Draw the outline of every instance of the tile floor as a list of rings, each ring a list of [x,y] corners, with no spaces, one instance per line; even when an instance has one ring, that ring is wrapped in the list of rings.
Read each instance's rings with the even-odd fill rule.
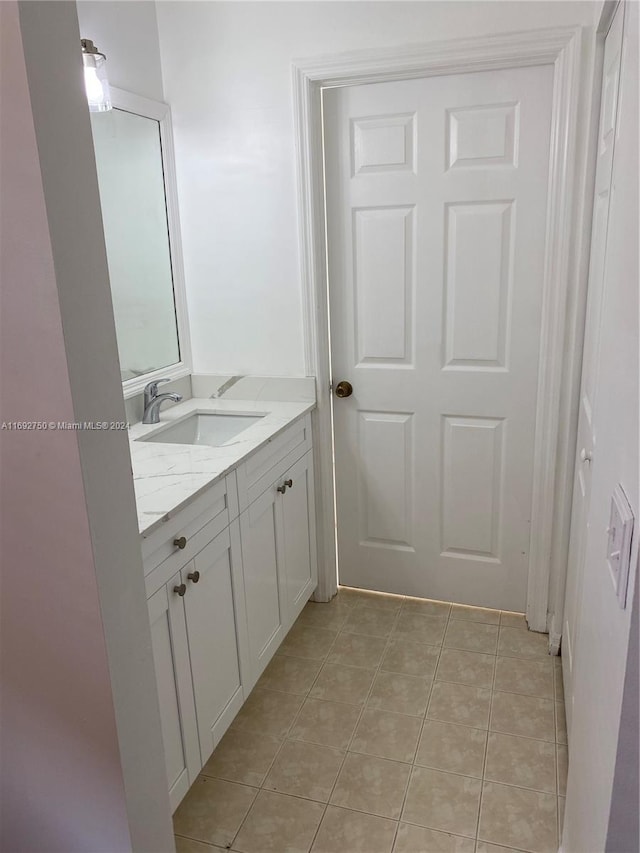
[[[557,853],[568,766],[560,660],[546,654],[547,636],[528,632],[522,615],[342,588],[331,604],[308,604],[173,818],[178,853],[212,853],[220,849],[248,853],[390,853]]]

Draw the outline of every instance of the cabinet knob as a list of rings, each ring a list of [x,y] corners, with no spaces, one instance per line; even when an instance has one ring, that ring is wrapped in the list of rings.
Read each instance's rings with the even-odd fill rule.
[[[592,453],[584,448],[583,448],[580,453],[580,458],[582,462],[591,462],[593,457]]]
[[[277,487],[277,491],[280,493],[284,494],[286,491],[287,487],[291,488],[293,485],[293,481],[292,479],[288,479],[283,482],[283,484]]]
[[[187,589],[186,584],[182,583],[181,584],[174,586],[174,592],[178,594],[181,597],[185,595]]]
[[[180,537],[173,540],[173,545],[179,549],[181,549],[181,550],[185,548],[187,543],[187,540],[185,536]]]
[[[200,573],[196,569],[196,571],[188,573],[187,578],[193,582],[194,584],[199,582],[200,577]]]

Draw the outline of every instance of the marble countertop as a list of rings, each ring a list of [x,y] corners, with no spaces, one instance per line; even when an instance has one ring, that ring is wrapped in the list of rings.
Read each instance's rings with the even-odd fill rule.
[[[210,399],[194,398],[161,412],[159,425],[134,424],[129,431],[131,456],[140,535],[147,536],[266,443],[316,406],[314,401],[283,402],[231,399]],[[170,424],[183,420],[190,415],[199,412],[249,415],[254,414],[264,415],[260,421],[250,426],[224,444],[217,447],[140,441],[139,439]]]

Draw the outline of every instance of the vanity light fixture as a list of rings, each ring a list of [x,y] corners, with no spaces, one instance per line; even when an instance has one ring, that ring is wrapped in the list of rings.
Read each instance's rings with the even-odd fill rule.
[[[85,85],[90,112],[100,112],[112,109],[109,85],[105,68],[106,56],[97,49],[92,40],[81,38]]]

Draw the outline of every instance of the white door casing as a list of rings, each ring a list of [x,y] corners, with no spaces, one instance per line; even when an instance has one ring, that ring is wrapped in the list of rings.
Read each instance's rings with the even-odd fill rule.
[[[324,95],[327,219],[333,377],[353,382],[354,395],[334,405],[340,579],[346,584],[515,610],[526,608],[535,416],[542,299],[553,67],[539,67],[438,77],[328,90]]]
[[[582,58],[582,33],[579,27],[563,27],[551,29],[422,44],[390,49],[373,49],[293,61],[293,78],[299,205],[299,239],[305,315],[305,357],[308,375],[317,376],[318,408],[314,414],[319,560],[317,600],[328,600],[335,593],[337,580],[335,554],[328,306],[326,286],[325,223],[321,96],[322,88],[474,71],[554,64],[554,86],[543,314],[543,335],[540,360],[531,551],[527,613],[530,626],[536,630],[546,630],[548,605],[557,606],[563,584],[553,583],[553,598],[549,603],[549,576],[552,569],[563,574],[568,524],[558,511],[571,496],[573,467],[565,463],[558,467],[557,448],[575,442],[575,429],[570,419],[559,420],[561,392],[578,395],[568,353],[581,344],[581,331],[575,319],[581,313],[581,239],[572,237],[572,223],[582,219],[582,178],[574,181],[586,155],[577,147],[576,134],[580,112],[581,68],[591,61],[588,53]],[[567,295],[574,288],[579,298],[568,304]]]
[[[605,41],[598,136],[587,306],[581,382],[570,544],[565,601],[563,633],[563,674],[565,687],[567,726],[570,734],[573,708],[573,689],[574,651],[576,644],[582,593],[582,585],[590,499],[592,461],[597,451],[597,437],[593,414],[597,390],[596,379],[597,373],[603,292],[606,267],[607,239],[613,163],[617,126],[624,12],[624,4],[620,4],[613,18]]]

